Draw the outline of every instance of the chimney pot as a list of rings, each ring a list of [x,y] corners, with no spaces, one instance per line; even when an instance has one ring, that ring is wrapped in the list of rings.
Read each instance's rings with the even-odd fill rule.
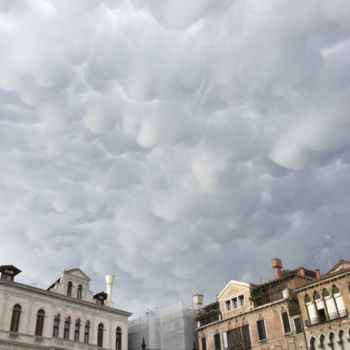
[[[194,296],[193,294],[192,300],[194,308],[197,310],[201,308],[202,308],[203,305],[204,295],[200,294],[195,294]]]
[[[275,259],[272,259],[272,267],[274,270],[275,274],[275,278],[278,279],[282,277],[282,263],[281,259],[277,258],[273,258]]]

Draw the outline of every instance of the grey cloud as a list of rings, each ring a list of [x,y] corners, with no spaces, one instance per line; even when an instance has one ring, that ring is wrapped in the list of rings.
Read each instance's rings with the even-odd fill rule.
[[[181,1],[77,1],[73,4],[50,0],[0,2],[0,173],[0,233],[7,237],[0,250],[3,263],[14,263],[24,270],[21,280],[47,287],[64,267],[79,265],[94,279],[93,289],[104,289],[103,273],[115,273],[118,279],[115,299],[118,306],[140,313],[149,305],[170,303],[177,298],[189,298],[194,292],[205,292],[208,302],[230,278],[258,281],[270,277],[269,259],[279,254],[287,266],[307,265],[313,268],[320,264],[323,270],[340,255],[345,257],[350,243],[347,235],[349,203],[349,76],[350,8],[345,0],[332,2],[311,0],[301,6],[292,2],[242,0],[215,2],[207,0]],[[142,290],[143,300],[139,300],[135,290]]]

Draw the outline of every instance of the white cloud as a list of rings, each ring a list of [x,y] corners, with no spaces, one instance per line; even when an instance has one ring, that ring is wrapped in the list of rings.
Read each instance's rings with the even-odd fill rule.
[[[206,292],[209,302],[228,279],[251,278],[256,281],[270,275],[269,258],[279,254],[290,267],[302,265],[328,267],[327,256],[346,256],[349,203],[348,198],[350,153],[349,144],[350,122],[348,111],[350,72],[349,66],[350,16],[347,2],[311,1],[300,6],[292,2],[242,0],[215,2],[207,0],[180,1],[170,0],[77,1],[73,4],[54,0],[0,1],[0,171],[0,232],[6,239],[0,248],[1,263],[14,263],[24,270],[22,280],[46,286],[54,280],[61,269],[78,264],[95,279],[94,289],[103,289],[103,273],[117,274],[116,304],[138,313],[146,305],[171,302],[178,297],[188,298],[195,292]],[[143,290],[142,304],[134,290]],[[333,242],[326,238],[331,232],[335,237]]]

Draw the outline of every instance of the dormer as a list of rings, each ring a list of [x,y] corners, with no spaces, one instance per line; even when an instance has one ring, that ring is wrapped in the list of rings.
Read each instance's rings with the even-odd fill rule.
[[[217,297],[219,304],[220,310],[224,318],[232,317],[241,313],[246,312],[252,308],[251,299],[251,295],[252,285],[249,283],[239,281],[231,280],[223,289],[218,295]]]
[[[0,271],[1,275],[0,277],[2,280],[13,281],[14,281],[14,277],[22,271],[13,265],[2,265],[0,267]]]
[[[74,269],[64,270],[60,278],[47,289],[51,291],[57,293],[62,294],[74,299],[88,301],[93,302],[93,295],[90,289],[90,279],[81,269],[77,268],[72,268]]]

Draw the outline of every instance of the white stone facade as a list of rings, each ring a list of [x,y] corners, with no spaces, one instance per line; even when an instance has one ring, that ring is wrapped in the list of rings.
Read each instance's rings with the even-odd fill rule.
[[[79,269],[73,269],[64,272],[60,279],[47,290],[37,288],[0,278],[0,350],[37,349],[47,349],[54,350],[77,349],[86,350],[109,349],[128,350],[127,338],[128,318],[131,314],[105,305],[98,305],[89,288],[89,278]],[[17,331],[11,330],[15,305],[20,305],[20,314]],[[45,314],[41,335],[37,335],[38,310],[43,310]],[[59,321],[58,336],[53,336],[54,319],[60,317]],[[103,324],[102,338],[103,338],[102,346],[98,346],[98,327]],[[89,324],[89,340],[84,342],[85,324]],[[70,281],[72,285],[71,295],[67,297],[67,288]],[[117,330],[121,336],[121,346],[117,340]],[[81,298],[78,292],[78,285],[82,289]]]

